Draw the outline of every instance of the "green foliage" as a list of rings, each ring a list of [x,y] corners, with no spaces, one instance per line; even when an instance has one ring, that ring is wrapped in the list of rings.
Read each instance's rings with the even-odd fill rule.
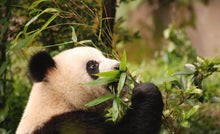
[[[124,101],[129,94],[123,95],[121,95],[122,88],[123,89],[126,85],[127,71],[126,64],[127,62],[126,53],[125,50],[122,56],[119,68],[119,70],[111,71],[107,72],[103,72],[93,75],[104,77],[84,84],[89,85],[95,85],[110,84],[109,88],[111,89],[112,94],[106,95],[98,98],[92,101],[85,105],[87,107],[91,107],[99,104],[110,99],[113,99],[113,103],[111,108],[107,109],[108,113],[107,112],[106,117],[110,118],[107,120],[113,120],[111,121],[116,122],[120,120],[123,115],[124,115],[126,110],[129,106],[128,102],[126,100],[126,102]],[[118,85],[116,88],[113,84],[118,83]],[[128,77],[128,79],[132,80],[131,77]]]
[[[21,32],[17,35],[16,39],[18,39],[18,37],[22,34],[26,35],[25,36],[25,39],[18,44],[16,44],[17,42],[17,40],[15,40],[13,45],[12,45],[10,49],[13,50],[24,48],[26,46],[31,43],[34,38],[44,30],[48,27],[48,26],[57,16],[56,14],[52,15],[43,25],[40,29],[35,29],[37,30],[33,31],[27,33],[27,30],[30,24],[31,24],[35,21],[38,20],[39,17],[45,13],[59,13],[59,11],[57,9],[53,8],[46,8],[46,9],[42,11],[31,19],[29,22],[27,22],[24,28],[23,32]],[[33,4],[35,4],[34,2]]]
[[[31,87],[31,82],[26,72],[27,58],[32,53],[38,49],[48,49],[53,56],[65,49],[80,45],[89,45],[100,49],[109,57],[119,58],[117,51],[114,47],[125,42],[130,42],[134,39],[141,38],[136,31],[133,35],[119,26],[124,20],[121,18],[115,23],[114,30],[116,40],[112,40],[111,35],[109,30],[104,30],[108,26],[102,21],[110,18],[103,18],[102,9],[102,2],[94,0],[82,1],[57,1],[45,0],[29,1],[23,0],[18,2],[13,0],[8,6],[8,1],[4,0],[0,3],[1,9],[5,9],[9,8],[10,12],[6,18],[1,12],[0,26],[2,27],[0,39],[6,52],[5,54],[1,51],[1,55],[5,55],[4,59],[0,61],[0,133],[6,134],[10,133],[14,133],[19,121],[27,100]],[[164,32],[164,36],[168,43],[155,59],[138,65],[131,63],[126,63],[126,53],[123,54],[119,71],[113,71],[96,74],[102,78],[87,84],[93,85],[119,82],[117,87],[111,86],[113,94],[101,97],[88,103],[87,107],[95,106],[105,101],[112,99],[112,107],[107,110],[106,116],[110,120],[115,122],[119,121],[130,105],[129,101],[131,97],[129,94],[122,96],[123,88],[132,89],[135,82],[150,81],[158,85],[162,93],[165,106],[161,133],[166,134],[170,133],[174,134],[183,133],[220,133],[219,117],[220,109],[219,107],[220,97],[219,89],[220,85],[219,81],[220,77],[219,73],[220,60],[215,58],[211,59],[207,59],[197,55],[185,31],[184,27],[178,27],[174,25],[170,25]],[[18,32],[12,45],[9,41],[6,41],[10,24],[19,28],[12,32]],[[25,23],[22,31],[20,26],[14,25],[10,13],[17,16],[23,16]],[[26,6],[21,9],[17,8],[17,4],[22,4]],[[184,1],[180,0],[179,3],[187,4],[190,1]],[[133,0],[122,0],[121,2],[127,3]],[[110,42],[114,45],[105,45]],[[192,16],[192,23],[195,16]],[[104,35],[107,38],[103,39]],[[127,69],[129,69],[130,75]]]
[[[101,103],[113,98],[115,96],[113,94],[109,94],[104,96],[103,96],[96,99],[86,104],[85,107],[90,107],[95,106]]]
[[[171,25],[166,29],[164,31],[164,37],[169,41],[168,44],[167,49],[166,47],[165,53],[163,56],[164,61],[168,64],[173,61],[170,60],[178,60],[184,59],[187,61],[188,61],[192,62],[196,60],[196,52],[192,47],[192,45],[189,39],[189,38],[186,33],[184,28],[176,28],[176,26],[175,25]]]
[[[164,100],[165,106],[163,114],[163,126],[161,132],[166,134],[171,133],[175,134],[182,133],[187,133],[192,132],[197,133],[196,129],[200,129],[199,132],[202,133],[204,132],[220,132],[217,126],[212,125],[214,121],[205,122],[209,118],[207,114],[206,119],[197,118],[200,112],[200,110],[205,108],[206,103],[218,103],[220,99],[219,97],[220,95],[217,90],[219,86],[218,82],[220,78],[217,74],[219,71],[219,59],[211,58],[213,59],[207,59],[200,56],[195,57],[196,55],[195,51],[192,47],[190,42],[187,46],[186,43],[189,41],[186,35],[183,28],[177,28],[174,26],[168,27],[169,31],[165,35],[168,40],[170,45],[163,51],[161,52],[161,56],[155,60],[153,60],[148,63],[143,62],[139,67],[133,64],[128,64],[128,67],[133,76],[139,81],[151,81],[158,85],[162,93]],[[208,126],[204,127],[201,126],[207,123]],[[215,122],[219,122],[220,120],[216,118]],[[218,84],[216,86],[212,86],[212,84]],[[211,127],[216,129],[212,131]]]
[[[149,64],[143,63],[140,67],[133,64],[128,64],[128,67],[132,73],[132,76],[136,76],[137,81],[151,81],[158,85],[162,93],[164,100],[165,106],[164,110],[163,125],[161,133],[187,133],[192,131],[196,134],[198,132],[193,130],[201,129],[199,131],[200,133],[207,132],[212,132],[212,128],[214,128],[216,132],[220,132],[217,126],[214,125],[214,122],[219,122],[219,119],[207,122],[209,118],[209,114],[207,112],[204,119],[200,114],[201,109],[208,107],[210,107],[207,111],[215,111],[212,107],[206,103],[214,103],[219,106],[219,97],[220,95],[218,91],[219,84],[217,84],[220,78],[218,73],[219,69],[219,60],[207,59],[203,60],[209,61],[205,66],[197,68],[193,66],[201,62],[197,61],[191,64],[185,64],[185,59],[178,61],[179,65],[175,67],[176,63],[176,60],[174,60],[167,65],[164,61],[159,58],[159,59],[151,61]],[[207,127],[201,127],[207,123]],[[200,82],[194,80],[196,77]],[[204,76],[208,76],[203,79],[199,79],[200,78],[204,78]],[[186,70],[184,71],[178,71],[180,70]],[[212,65],[210,69],[210,65]]]
[[[11,50],[21,49],[27,46],[31,43],[38,42],[42,42],[47,49],[51,51],[55,49],[61,51],[61,50],[70,48],[74,46],[81,45],[89,45],[95,47],[97,47],[103,51],[109,53],[113,53],[113,57],[116,56],[116,51],[111,49],[114,47],[105,42],[111,42],[111,33],[104,31],[105,27],[108,27],[106,23],[102,23],[103,20],[107,20],[110,18],[102,18],[102,1],[67,1],[38,0],[32,3],[32,5],[28,8],[31,18],[26,24],[23,30],[17,35],[11,48]],[[20,41],[21,37],[25,40]],[[85,32],[87,34],[81,34]],[[107,38],[100,38],[105,37]]]

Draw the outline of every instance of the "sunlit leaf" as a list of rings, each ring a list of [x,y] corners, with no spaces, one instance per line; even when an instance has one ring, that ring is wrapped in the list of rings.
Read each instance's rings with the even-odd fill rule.
[[[51,12],[49,13],[54,12],[60,12],[55,8],[45,8],[47,9],[43,10],[41,14],[42,14],[46,12]]]
[[[73,42],[77,42],[77,37],[75,32],[75,28],[71,26],[72,32],[72,38],[71,38]]]
[[[33,17],[25,26],[23,32],[24,30],[24,34],[26,34],[27,30],[27,29],[29,26],[31,24],[35,21],[43,14],[48,12],[51,13],[55,12],[59,12],[57,9],[53,8],[47,8],[44,10],[39,14]],[[45,29],[48,24],[50,24],[51,21],[56,18],[57,15],[55,14],[49,19],[48,20],[42,27],[39,31],[36,32],[40,32],[44,29]]]
[[[46,1],[50,1],[48,0],[40,0],[33,2],[32,5],[28,8],[29,10],[34,8],[42,2]]]
[[[92,44],[94,43],[90,40],[83,40],[78,42],[77,41],[76,45],[81,44],[82,44],[82,45],[86,43],[91,43]]]
[[[83,85],[99,85],[111,83],[116,82],[119,80],[115,78],[109,78],[105,77],[107,78],[102,78],[86,83],[80,83]]]
[[[112,106],[113,110],[113,111],[112,115],[113,113],[112,117],[114,123],[117,119],[119,114],[119,113],[120,99],[117,97],[115,97],[113,101],[113,108]]]
[[[44,48],[48,48],[52,47],[59,46],[67,44],[71,44],[75,42],[72,41],[67,41],[69,42],[65,42],[52,45],[42,46]]]
[[[30,24],[31,24],[38,19],[39,15],[34,16],[30,21],[29,21],[25,24],[23,32],[25,35],[27,32],[27,30]]]
[[[117,93],[119,97],[119,95],[120,93],[123,88],[126,78],[126,74],[127,76],[126,72],[122,72],[119,80],[118,89],[118,93]]]
[[[171,30],[172,29],[168,28],[164,30],[163,34],[166,39],[168,39],[170,36]]]
[[[120,74],[120,71],[119,70],[115,70],[113,71],[103,72],[96,74],[93,75],[103,77],[115,78],[119,78]]]
[[[189,93],[200,94],[202,93],[202,90],[197,88],[195,89],[194,89]]]
[[[220,64],[218,64],[220,63],[216,64],[212,67],[216,68],[220,68]]]
[[[199,105],[195,105],[194,107],[193,105],[193,108],[189,110],[186,114],[186,119],[189,119],[193,114],[197,112],[200,107]]]
[[[27,32],[27,30],[30,24],[31,24],[35,21],[43,14],[47,12],[58,12],[58,10],[54,8],[48,8],[44,10],[39,14],[33,17],[31,20],[27,22],[25,26],[23,32],[24,30],[24,34],[28,33]],[[44,30],[46,25],[47,27],[48,23],[50,23],[52,18],[52,21],[55,16],[55,19],[57,15],[54,15],[49,19],[48,20],[42,27],[41,30],[38,30],[41,32],[43,28]]]
[[[126,52],[124,50],[121,60],[119,70],[122,71],[126,71],[126,64],[127,60],[126,57]]]
[[[203,64],[204,66],[205,62],[205,59],[203,57],[199,56],[197,56],[197,60],[198,62]]]
[[[113,94],[110,94],[103,96],[91,101],[84,106],[86,107],[91,107],[99,104],[113,98],[115,96]]]
[[[35,33],[39,33],[47,27],[57,16],[58,15],[54,15],[50,17],[47,21],[41,28],[40,30]]]
[[[196,70],[195,66],[192,64],[185,64],[184,66],[186,70],[192,73],[194,73]]]
[[[39,30],[33,34],[32,40],[34,38],[45,29],[46,29],[49,24],[58,16],[54,14],[54,15],[50,17],[47,21],[40,29],[41,30]],[[31,40],[28,40],[30,41],[26,44],[28,45],[29,44]]]
[[[42,11],[42,9],[34,9],[30,12],[29,13],[30,16],[35,13],[38,12]]]
[[[10,47],[10,49],[14,49],[13,48],[17,43],[17,41],[21,34],[22,36],[23,32],[24,31],[20,31],[16,36],[14,42],[13,43]]]
[[[172,76],[179,75],[189,75],[194,74],[192,72],[180,71],[178,72],[176,72],[172,74]]]
[[[181,122],[180,125],[186,128],[190,128],[190,123],[186,120],[185,120]]]

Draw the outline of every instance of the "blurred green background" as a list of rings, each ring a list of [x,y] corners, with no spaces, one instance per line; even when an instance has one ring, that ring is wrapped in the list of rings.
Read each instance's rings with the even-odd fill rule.
[[[126,50],[128,61],[127,65],[130,72],[138,81],[149,81],[153,82],[159,86],[162,93],[165,105],[162,129],[160,133],[165,134],[171,133],[174,134],[215,134],[220,133],[220,93],[219,56],[220,28],[219,21],[220,1],[216,0],[114,0],[110,1],[104,0],[100,1],[96,0],[77,1],[43,0],[1,0],[0,5],[0,31],[1,29],[0,44],[0,133],[14,133],[24,110],[31,89],[32,83],[27,71],[28,60],[33,53],[39,50],[47,50],[53,56],[63,50],[82,45],[88,45],[97,47],[104,52],[106,56],[118,59],[123,50]],[[179,75],[172,75],[176,73],[177,71]]]

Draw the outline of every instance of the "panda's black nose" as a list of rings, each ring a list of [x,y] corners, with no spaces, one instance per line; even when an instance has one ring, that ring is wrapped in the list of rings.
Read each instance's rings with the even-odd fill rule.
[[[114,68],[114,70],[119,70],[120,64],[121,63],[117,63]]]

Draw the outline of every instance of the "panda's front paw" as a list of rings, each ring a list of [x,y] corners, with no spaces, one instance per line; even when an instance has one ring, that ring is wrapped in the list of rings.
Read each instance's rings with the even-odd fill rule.
[[[160,92],[158,88],[155,84],[151,83],[141,83],[137,85],[136,85],[134,89],[133,88],[132,101],[133,105],[135,103],[139,103],[147,101],[151,101],[156,100],[154,101],[162,103],[162,97]]]
[[[160,93],[159,89],[158,88],[155,84],[151,83],[141,83],[137,85],[136,85],[134,89],[133,90],[133,97],[139,96],[139,95],[143,96],[147,96],[150,95],[155,94],[155,95]]]

